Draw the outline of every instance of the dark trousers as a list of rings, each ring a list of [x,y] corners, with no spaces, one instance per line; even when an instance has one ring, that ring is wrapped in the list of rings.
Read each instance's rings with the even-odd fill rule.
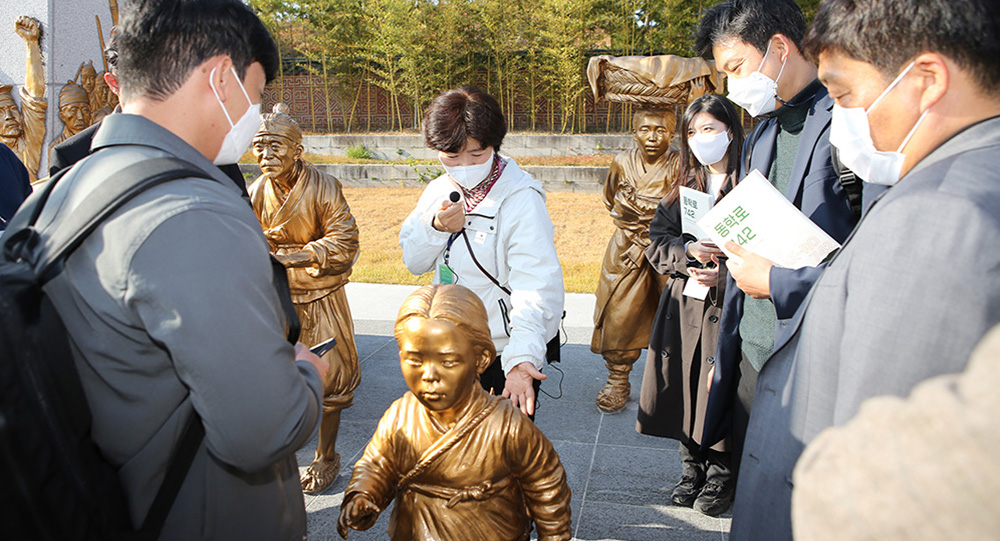
[[[740,377],[737,389],[736,401],[733,405],[731,434],[732,452],[732,469],[734,477],[738,478],[739,469],[740,465],[757,383],[758,373],[744,354],[739,365]]]
[[[500,396],[505,388],[506,378],[502,368],[500,356],[497,356],[493,363],[480,375],[480,382],[484,390],[493,395]],[[533,384],[535,395],[535,407],[537,412],[539,400],[539,392],[541,380],[534,380]],[[535,416],[530,414],[529,418],[533,421]]]
[[[680,444],[679,453],[682,463],[682,477],[691,477],[706,481],[714,481],[724,486],[732,480],[731,453],[716,451],[711,449],[701,450],[699,444],[689,440]]]

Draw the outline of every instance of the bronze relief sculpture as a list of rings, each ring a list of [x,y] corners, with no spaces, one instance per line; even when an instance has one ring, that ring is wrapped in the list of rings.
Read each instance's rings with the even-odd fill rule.
[[[301,159],[303,150],[301,129],[282,104],[277,104],[273,113],[263,115],[261,127],[253,140],[252,150],[264,174],[248,188],[253,208],[260,221],[272,253],[287,269],[292,298],[302,325],[301,341],[310,347],[334,336],[338,344],[323,357],[330,365],[325,382],[323,413],[315,459],[300,479],[306,493],[320,493],[333,482],[340,470],[340,457],[335,448],[342,410],[352,405],[354,390],[360,382],[360,370],[354,338],[353,322],[344,287],[359,253],[358,229],[342,192],[340,182]]]
[[[12,85],[0,85],[0,140],[15,153],[27,169],[32,182],[37,181],[41,152],[45,135],[45,116],[47,108],[47,102],[44,96],[45,82],[39,43],[41,24],[37,19],[21,15],[15,23],[15,31],[25,41],[27,48],[26,71],[26,82],[20,89],[21,107],[19,108],[11,95]]]
[[[49,144],[49,152],[51,157],[51,149],[55,146],[90,126],[92,122],[91,107],[91,98],[86,88],[69,80],[62,88],[59,95],[59,117],[64,126],[60,135]]]
[[[429,285],[411,294],[401,307],[394,329],[400,352],[400,367],[410,391],[391,405],[381,419],[376,432],[356,466],[345,493],[337,530],[346,539],[349,528],[367,530],[390,503],[395,501],[388,531],[392,540],[426,540],[467,539],[504,541],[529,539],[532,520],[539,540],[570,540],[570,492],[563,467],[548,438],[508,400],[485,393],[478,381],[478,375],[494,361],[495,353],[484,305],[472,291],[460,285]]]

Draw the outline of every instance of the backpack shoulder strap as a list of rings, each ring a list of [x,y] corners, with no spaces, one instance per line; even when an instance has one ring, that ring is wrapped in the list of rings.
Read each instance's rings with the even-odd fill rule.
[[[139,161],[118,171],[106,179],[89,195],[56,227],[36,268],[42,284],[46,283],[60,271],[62,264],[103,221],[129,201],[146,190],[162,183],[182,178],[193,177],[215,180],[211,175],[189,162],[177,158],[165,157]],[[36,220],[40,209],[34,212]]]
[[[831,162],[838,176],[839,181],[847,196],[855,220],[860,220],[863,209],[863,184],[860,178],[859,178],[839,160],[839,151],[835,146],[831,145]]]

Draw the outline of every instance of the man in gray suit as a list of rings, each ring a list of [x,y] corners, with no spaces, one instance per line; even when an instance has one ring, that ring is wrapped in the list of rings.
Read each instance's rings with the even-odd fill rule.
[[[962,371],[973,347],[1000,318],[1000,84],[1000,5],[994,0],[828,0],[822,4],[802,46],[819,64],[819,76],[836,102],[830,140],[839,149],[842,160],[864,180],[895,185],[879,198],[808,294],[760,374],[738,484],[732,527],[732,540],[779,540],[792,538],[790,511],[793,468],[804,446],[826,427],[842,425],[854,416],[863,400],[878,395],[905,396],[925,378]],[[879,479],[870,479],[870,490],[879,490]]]

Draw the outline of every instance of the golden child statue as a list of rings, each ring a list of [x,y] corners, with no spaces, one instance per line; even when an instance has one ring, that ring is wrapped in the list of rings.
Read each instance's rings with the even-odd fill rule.
[[[30,181],[34,182],[37,178],[45,133],[45,116],[47,108],[47,101],[44,96],[45,84],[39,41],[41,26],[39,20],[25,16],[20,16],[15,23],[15,31],[25,42],[27,47],[26,70],[26,80],[20,91],[21,105],[20,110],[11,95],[12,85],[0,85],[0,141],[11,149],[23,163],[29,173]]]
[[[388,532],[392,540],[452,540],[465,539],[506,541],[527,540],[533,520],[539,541],[570,539],[570,492],[563,467],[548,438],[508,400],[487,394],[478,383],[478,375],[494,361],[495,353],[485,308],[473,291],[458,285],[429,285],[411,294],[402,305],[394,328],[400,354],[400,366],[409,391],[385,412],[373,437],[355,468],[341,507],[337,531],[346,539],[349,528],[365,531],[375,523],[381,511],[395,499]]]
[[[323,357],[331,365],[326,377],[322,420],[319,432],[319,442],[314,461],[300,479],[306,493],[320,493],[333,482],[340,470],[340,457],[335,448],[342,410],[352,405],[354,390],[360,382],[360,370],[354,338],[353,322],[344,287],[359,253],[358,229],[337,179],[320,171],[300,158],[303,151],[301,129],[282,104],[277,104],[273,113],[263,115],[261,127],[253,140],[252,150],[264,174],[248,188],[251,200],[273,254],[286,266],[293,300],[302,325],[301,341],[310,347],[334,336],[338,344]]]
[[[660,294],[668,277],[657,274],[645,259],[644,250],[650,243],[648,229],[660,201],[670,189],[678,168],[678,152],[670,148],[676,125],[676,118],[670,110],[641,109],[633,115],[633,132],[638,148],[617,155],[614,159],[604,186],[605,204],[617,229],[610,240],[604,257],[597,292],[591,350],[603,356],[609,371],[608,380],[597,396],[597,405],[602,411],[612,412],[621,410],[630,395],[629,373],[643,348],[647,348]]]

